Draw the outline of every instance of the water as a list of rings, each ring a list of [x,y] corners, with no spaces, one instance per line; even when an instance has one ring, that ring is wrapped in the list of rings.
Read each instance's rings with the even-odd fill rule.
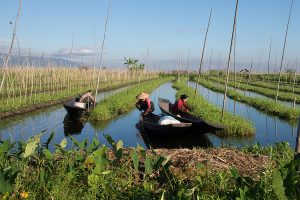
[[[247,91],[239,89],[236,88],[235,90],[241,94],[244,94],[245,96],[252,97],[256,97],[264,99],[266,99],[270,100],[275,101],[275,99],[271,97],[266,96],[261,94],[255,93],[257,92]],[[293,107],[293,102],[284,101],[280,100],[277,100],[277,102],[289,107]],[[297,104],[296,102],[296,108],[300,108],[300,104]],[[232,90],[234,90],[234,87],[229,87],[231,86],[227,87],[230,88]]]
[[[103,134],[109,134],[115,141],[122,140],[125,147],[135,147],[139,144],[145,148],[153,147],[156,148],[160,147],[171,148],[200,146],[204,147],[213,145],[208,141],[207,137],[199,134],[197,135],[186,134],[182,136],[166,137],[159,137],[149,134],[140,132],[136,127],[141,112],[136,109],[111,120],[94,123],[82,122],[77,119],[70,119],[62,105],[51,108],[13,118],[1,120],[0,125],[0,139],[4,140],[9,139],[13,141],[25,141],[29,138],[46,129],[46,133],[42,136],[42,141],[46,141],[51,133],[51,132],[55,132],[55,136],[50,144],[50,150],[53,150],[53,144],[59,144],[63,138],[67,137],[68,141],[67,148],[70,148],[72,144],[70,137],[68,137],[69,133],[79,142],[87,139],[90,143],[95,136],[102,143],[107,144],[106,140]],[[174,100],[176,92],[172,87],[171,83],[167,83],[160,86],[151,93],[150,98],[154,103],[156,108],[154,112],[156,114],[161,114],[160,110],[158,106],[158,97]],[[100,100],[106,97],[126,88],[116,90],[102,93],[96,98]]]
[[[285,141],[289,142],[291,146],[295,147],[296,139],[297,123],[292,123],[285,121],[273,116],[268,115],[248,105],[234,101],[234,100],[227,98],[226,101],[226,111],[239,115],[248,120],[252,122],[256,130],[255,135],[247,138],[228,137],[224,138],[219,138],[214,135],[210,134],[209,137],[214,146],[225,145],[242,146],[255,144],[257,142],[264,146],[273,144],[277,142]],[[224,94],[215,92],[208,89],[200,85],[199,86],[199,91],[202,96],[204,96],[207,100],[221,108],[222,108],[223,98]],[[191,82],[193,83],[189,83],[190,86],[195,87],[195,83]]]
[[[60,105],[12,118],[1,120],[0,125],[0,139],[3,140],[9,139],[13,141],[25,141],[29,138],[42,131],[47,130],[42,137],[42,141],[46,141],[51,133],[55,131],[55,135],[50,145],[50,150],[53,150],[53,145],[60,143],[62,139],[66,137],[68,141],[67,149],[71,147],[71,139],[67,133],[71,133],[74,138],[80,142],[86,139],[90,142],[95,136],[102,143],[107,144],[106,140],[103,134],[109,134],[115,141],[122,140],[125,147],[136,147],[138,144],[145,148],[153,147],[156,148],[185,148],[183,147],[191,148],[195,146],[203,147],[228,145],[237,146],[253,145],[257,142],[264,146],[273,144],[277,142],[288,141],[293,147],[295,146],[297,125],[281,120],[276,117],[272,117],[249,106],[232,100],[227,98],[226,110],[230,112],[235,113],[249,120],[254,124],[256,131],[254,136],[242,138],[232,137],[221,138],[213,134],[184,134],[177,136],[167,137],[154,135],[141,132],[136,127],[140,113],[141,112],[135,109],[118,117],[108,121],[104,121],[95,123],[83,122],[69,118],[64,108]],[[161,114],[158,105],[158,97],[174,100],[176,92],[171,86],[171,83],[167,83],[160,86],[151,93],[150,98],[154,103],[156,108],[154,114]],[[222,108],[223,94],[214,92],[203,87],[199,86],[200,92],[208,101]],[[119,91],[128,89],[126,88],[100,93],[97,99],[100,100]],[[190,85],[195,87],[195,83],[189,83]]]

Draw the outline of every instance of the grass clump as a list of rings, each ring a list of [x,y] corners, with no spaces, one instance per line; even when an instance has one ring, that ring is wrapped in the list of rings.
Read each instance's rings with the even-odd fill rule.
[[[153,80],[149,82],[142,83],[138,85],[132,87],[125,91],[120,92],[102,101],[100,101],[92,112],[89,118],[92,121],[108,120],[121,114],[127,112],[133,108],[135,104],[136,100],[136,95],[141,92],[145,91],[149,93],[154,89],[163,83],[172,80],[172,76],[170,79],[170,77],[168,78],[163,78],[155,80]]]
[[[217,132],[217,134],[225,136],[244,136],[253,135],[255,130],[253,124],[249,121],[248,121],[241,117],[237,115],[232,114],[228,112],[225,112],[222,122],[221,119],[221,109],[210,103],[203,97],[198,94],[193,98],[195,90],[196,89],[186,86],[186,84],[181,82],[181,83],[176,82],[173,86],[178,90],[176,94],[177,98],[184,93],[190,97],[188,103],[193,109],[192,114],[193,114],[206,120],[209,122],[215,123],[223,125],[226,128],[222,131]]]

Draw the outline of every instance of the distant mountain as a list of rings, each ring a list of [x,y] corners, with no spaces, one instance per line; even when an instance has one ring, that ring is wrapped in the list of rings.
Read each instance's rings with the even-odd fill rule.
[[[11,66],[21,66],[19,65],[26,66],[80,66],[80,63],[76,62],[73,62],[66,59],[61,58],[41,57],[32,56],[30,57],[26,56],[22,56],[20,57],[16,55],[11,55],[10,58],[8,65]],[[3,66],[4,64],[4,60],[6,56],[6,54],[0,53],[0,66]]]

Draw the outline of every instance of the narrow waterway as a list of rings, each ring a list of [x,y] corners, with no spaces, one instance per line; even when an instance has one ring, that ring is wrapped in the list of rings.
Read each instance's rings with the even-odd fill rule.
[[[269,97],[255,92],[249,91],[244,90],[235,88],[231,86],[228,86],[229,89],[234,90],[245,96],[252,97],[257,97],[259,98],[266,99],[270,100],[275,101],[275,98]],[[293,102],[289,101],[291,102],[280,100],[277,101],[277,102],[289,107],[293,107]],[[296,108],[300,108],[300,104],[296,104],[298,103],[295,104]],[[219,84],[217,82],[213,81],[213,82],[210,83],[214,83],[212,84],[217,85]],[[224,84],[220,84],[218,85],[223,85]],[[279,94],[281,93],[280,91]]]
[[[295,142],[297,125],[286,122],[275,117],[270,116],[247,105],[232,100],[227,98],[227,111],[240,115],[249,120],[254,124],[256,131],[254,136],[243,138],[231,137],[221,138],[213,134],[184,134],[177,136],[167,137],[154,135],[141,132],[136,126],[140,113],[136,108],[131,111],[109,121],[102,121],[95,124],[78,120],[70,119],[62,105],[60,105],[12,118],[1,120],[0,125],[0,140],[10,139],[12,141],[25,141],[29,138],[46,129],[45,133],[42,137],[42,141],[46,141],[52,132],[56,133],[50,145],[52,151],[54,144],[59,144],[63,138],[67,137],[68,141],[67,148],[70,148],[72,144],[69,134],[80,142],[86,139],[90,143],[95,136],[101,143],[108,144],[103,134],[109,134],[115,141],[122,140],[125,147],[136,147],[138,144],[144,148],[148,148],[152,147],[157,148],[191,148],[197,146],[203,147],[228,145],[239,146],[251,145],[257,142],[264,146],[273,144],[277,142],[286,141],[295,147]],[[176,90],[173,89],[171,83],[165,83],[154,90],[151,94],[150,98],[154,103],[156,108],[154,114],[161,114],[158,105],[158,97],[160,97],[174,101]],[[217,93],[200,86],[199,91],[208,101],[220,107],[222,106],[223,94]],[[98,95],[98,101],[122,90],[125,90],[129,87],[101,93]],[[189,83],[189,85],[195,87],[195,83]]]
[[[70,148],[72,144],[69,134],[80,142],[86,139],[89,143],[96,137],[101,143],[108,144],[103,134],[109,134],[115,141],[122,140],[125,147],[136,147],[138,144],[146,148],[152,147],[157,148],[161,147],[168,148],[173,148],[186,147],[190,148],[197,146],[207,147],[212,145],[208,140],[206,136],[201,134],[171,137],[159,137],[149,134],[140,132],[136,127],[141,112],[135,109],[118,117],[108,121],[102,121],[95,123],[83,122],[77,119],[70,119],[62,105],[51,107],[51,108],[29,113],[24,115],[12,118],[1,120],[0,125],[0,139],[5,140],[9,139],[12,141],[25,141],[36,134],[46,130],[45,134],[42,137],[42,141],[46,141],[53,131],[55,134],[53,139],[49,146],[52,151],[54,144],[59,144],[63,138],[67,137],[68,141],[67,148]],[[150,98],[154,103],[156,108],[154,112],[156,114],[161,114],[160,110],[158,106],[158,97],[174,100],[176,92],[172,87],[172,83],[166,83],[155,89],[151,94]],[[100,93],[96,99],[101,100],[115,93],[128,88],[128,87],[111,91]]]
[[[214,146],[225,145],[243,146],[248,145],[252,145],[258,142],[260,144],[264,146],[273,144],[277,142],[286,141],[292,146],[295,147],[296,137],[297,123],[290,123],[273,116],[264,113],[246,104],[241,103],[233,100],[227,97],[226,102],[226,111],[239,115],[246,119],[252,122],[255,127],[256,131],[254,136],[247,138],[239,138],[233,137],[219,138],[214,135],[210,134],[209,137]],[[202,96],[215,105],[222,108],[223,98],[224,94],[215,92],[208,89],[200,85],[199,91]],[[190,81],[189,85],[195,88],[195,83]]]

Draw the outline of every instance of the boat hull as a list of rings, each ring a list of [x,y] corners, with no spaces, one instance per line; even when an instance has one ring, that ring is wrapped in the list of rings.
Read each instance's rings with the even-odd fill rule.
[[[144,117],[140,117],[139,126],[142,128],[146,129],[148,133],[153,134],[159,134],[170,135],[187,132],[187,131],[191,129],[192,125],[192,123],[183,123],[177,124],[159,125],[158,123],[159,119],[163,116],[154,115],[156,114],[151,114],[151,115]]]
[[[224,129],[224,127],[220,125],[207,122],[204,120],[193,115],[189,113],[184,113],[180,115],[182,116],[175,115],[171,113],[171,109],[173,106],[173,105],[169,100],[161,98],[158,98],[159,103],[159,107],[161,111],[164,115],[168,115],[173,117],[178,120],[182,122],[188,123],[192,123],[195,128],[200,129],[201,129],[201,132],[213,132],[215,131]]]

